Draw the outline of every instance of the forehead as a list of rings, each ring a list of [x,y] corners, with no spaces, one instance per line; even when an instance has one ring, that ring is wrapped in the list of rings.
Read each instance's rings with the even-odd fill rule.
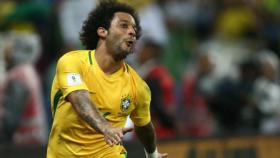
[[[132,15],[129,14],[124,12],[116,12],[114,15],[112,22],[113,23],[111,24],[116,23],[123,21],[124,22],[128,22],[134,25],[135,25],[135,21]]]

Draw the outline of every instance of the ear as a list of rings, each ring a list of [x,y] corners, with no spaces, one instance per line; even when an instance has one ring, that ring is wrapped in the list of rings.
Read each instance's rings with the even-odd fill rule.
[[[97,32],[98,36],[101,38],[106,38],[107,34],[107,30],[103,27],[98,27]]]

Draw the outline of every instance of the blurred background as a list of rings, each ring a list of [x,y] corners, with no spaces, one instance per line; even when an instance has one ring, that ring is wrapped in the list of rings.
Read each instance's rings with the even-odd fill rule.
[[[143,30],[142,35],[135,49],[135,53],[128,57],[127,62],[132,65],[149,85],[152,93],[151,111],[158,138],[160,151],[169,153],[169,157],[174,158],[280,158],[280,96],[279,73],[280,41],[280,0],[138,0],[118,0],[130,4],[136,8],[139,14]],[[79,40],[79,33],[83,22],[86,18],[88,13],[96,6],[99,0],[0,0],[0,157],[17,157],[34,158],[45,157],[47,140],[52,121],[50,102],[50,90],[58,58],[66,52],[77,49],[84,49]],[[129,158],[143,158],[144,151],[133,133],[125,137],[125,142]],[[127,126],[133,126],[128,119]]]

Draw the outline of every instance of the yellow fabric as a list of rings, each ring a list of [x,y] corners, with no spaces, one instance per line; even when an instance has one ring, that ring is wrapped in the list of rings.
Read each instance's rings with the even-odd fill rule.
[[[49,143],[47,153],[47,158],[60,158],[89,157],[97,158],[102,157],[123,157],[125,150],[122,145],[111,147],[105,143],[103,135],[98,133],[79,117],[69,102],[65,101],[65,97],[70,93],[74,91],[83,89],[89,91],[91,96],[92,102],[97,106],[101,113],[110,122],[116,127],[124,127],[126,120],[129,115],[136,126],[144,126],[150,122],[150,115],[149,108],[151,96],[149,88],[146,84],[130,66],[124,64],[122,68],[112,75],[105,75],[95,60],[94,55],[95,51],[91,51],[92,66],[91,64],[88,50],[81,50],[77,51],[69,52],[59,59],[57,66],[56,74],[53,82],[51,94],[52,106],[52,110],[54,117],[53,124],[49,138]],[[55,97],[59,89],[62,93],[62,95],[58,102],[56,110],[54,107]]]
[[[246,30],[254,28],[257,26],[257,21],[256,16],[254,13],[254,12],[247,8],[243,7],[233,7],[231,8],[225,9],[219,17],[217,21],[217,30],[222,33],[228,36],[233,37],[238,37],[243,34]]]
[[[154,2],[151,0],[137,0],[139,1],[133,0],[118,0],[118,2],[125,3],[131,6],[137,10],[138,11],[146,7],[147,6],[152,4]]]
[[[5,2],[0,2],[0,19],[2,19],[9,15],[10,14],[14,11],[16,7],[16,3],[12,1],[3,1]]]

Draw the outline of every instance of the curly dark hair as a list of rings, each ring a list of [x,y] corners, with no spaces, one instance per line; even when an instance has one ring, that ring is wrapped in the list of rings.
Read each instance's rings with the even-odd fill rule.
[[[99,38],[98,34],[97,36],[97,31],[98,27],[104,27],[105,29],[109,29],[110,25],[115,13],[118,12],[124,12],[129,14],[134,18],[136,25],[137,30],[136,35],[137,40],[140,36],[141,29],[138,15],[134,9],[130,6],[126,4],[117,2],[116,0],[102,0],[99,4],[94,10],[89,13],[88,17],[84,22],[81,31],[80,35],[80,39],[83,45],[85,45],[86,49],[87,49],[91,50],[96,49]]]

